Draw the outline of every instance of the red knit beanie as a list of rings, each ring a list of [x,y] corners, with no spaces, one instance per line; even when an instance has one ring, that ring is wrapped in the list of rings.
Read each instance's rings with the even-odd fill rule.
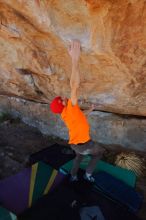
[[[64,106],[62,103],[61,97],[59,96],[55,98],[54,98],[50,105],[50,108],[52,112],[58,114],[56,113],[61,114],[62,113]]]

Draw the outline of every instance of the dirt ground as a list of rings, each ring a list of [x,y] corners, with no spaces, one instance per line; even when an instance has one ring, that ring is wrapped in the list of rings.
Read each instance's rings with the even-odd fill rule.
[[[21,120],[8,119],[1,122],[0,123],[0,179],[2,179],[18,172],[27,166],[30,154],[31,154],[49,146],[56,142],[62,144],[68,144],[64,141],[53,137],[44,136],[35,128],[28,126],[20,121]],[[146,172],[144,172],[143,176],[137,179],[137,183],[136,186],[137,190],[143,193],[144,195],[144,201],[142,207],[139,212],[138,215],[144,220],[146,219]],[[115,151],[109,150],[105,158],[107,161],[112,162],[113,158],[115,157],[116,153]],[[146,160],[146,154],[139,155],[145,158]]]

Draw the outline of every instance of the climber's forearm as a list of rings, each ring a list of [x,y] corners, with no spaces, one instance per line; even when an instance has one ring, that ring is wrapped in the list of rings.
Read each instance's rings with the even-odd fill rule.
[[[71,99],[72,105],[76,105],[77,103],[78,98],[78,94],[77,94],[80,82],[79,66],[78,65],[80,54],[80,42],[76,40],[73,40],[71,44],[69,50],[69,55],[71,56],[72,64],[72,70],[70,79],[71,93]]]
[[[76,88],[76,90],[79,86],[80,82],[80,76],[79,69],[78,60],[73,60],[72,58],[72,71],[70,80],[70,84],[71,88]]]

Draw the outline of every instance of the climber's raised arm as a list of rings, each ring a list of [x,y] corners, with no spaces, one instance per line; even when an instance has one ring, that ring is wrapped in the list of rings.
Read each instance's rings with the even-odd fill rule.
[[[79,87],[80,81],[80,77],[79,68],[78,64],[80,55],[80,42],[76,40],[73,40],[71,44],[69,49],[69,53],[71,57],[72,61],[72,71],[70,80],[71,94],[71,99],[72,105],[76,105],[78,100],[78,97],[77,92]]]

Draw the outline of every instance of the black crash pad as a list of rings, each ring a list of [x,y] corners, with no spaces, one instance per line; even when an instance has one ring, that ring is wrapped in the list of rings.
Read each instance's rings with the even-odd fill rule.
[[[56,143],[56,144],[50,146],[42,150],[37,152],[30,155],[29,160],[29,164],[31,165],[39,161],[42,161],[48,164],[54,168],[58,170],[62,165],[71,160],[75,157],[75,154],[73,150],[69,146],[60,145]]]

